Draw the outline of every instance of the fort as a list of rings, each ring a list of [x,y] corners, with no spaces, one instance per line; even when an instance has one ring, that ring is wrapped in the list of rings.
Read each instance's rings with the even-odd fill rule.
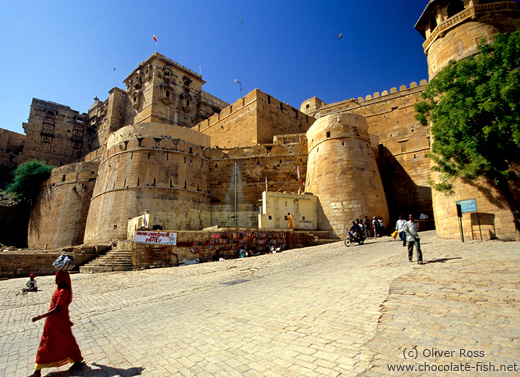
[[[454,197],[433,193],[429,185],[431,161],[427,158],[431,144],[429,129],[414,119],[414,104],[420,101],[428,80],[422,80],[361,97],[325,105],[317,96],[304,101],[298,109],[256,88],[231,105],[202,90],[204,81],[199,74],[156,52],[138,66],[124,81],[126,89],[112,88],[106,101],[96,99],[85,114],[66,106],[33,98],[28,122],[23,124],[25,136],[0,129],[0,179],[4,185],[9,179],[8,172],[25,161],[36,159],[56,167],[44,185],[30,215],[27,241],[29,248],[44,249],[86,244],[93,245],[128,240],[130,222],[149,214],[152,222],[143,227],[185,232],[224,227],[287,231],[287,214],[292,213],[298,230],[325,231],[328,239],[343,237],[352,219],[380,216],[387,225],[392,224],[400,213],[426,213],[434,220],[439,237],[454,238],[459,237],[455,201],[474,197],[482,214],[478,219],[472,214],[466,214],[462,220],[473,238],[481,234],[486,238],[516,239],[512,216],[503,199],[496,194],[486,195],[479,189],[461,182]],[[474,53],[483,36],[492,39],[497,32],[512,32],[519,27],[519,3],[515,1],[430,0],[415,26],[425,39],[424,47],[431,79],[452,59],[461,59]]]

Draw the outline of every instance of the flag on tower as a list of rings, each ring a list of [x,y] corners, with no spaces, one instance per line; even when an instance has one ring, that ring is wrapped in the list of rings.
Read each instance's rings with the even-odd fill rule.
[[[155,35],[153,35],[153,38],[156,43],[157,41],[157,39]]]

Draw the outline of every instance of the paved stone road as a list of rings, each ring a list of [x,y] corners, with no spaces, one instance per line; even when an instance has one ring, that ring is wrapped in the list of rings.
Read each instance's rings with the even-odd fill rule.
[[[89,275],[73,274],[74,301],[70,308],[73,330],[88,365],[73,374],[66,367],[44,370],[43,376],[298,376],[479,375],[477,362],[482,362],[482,367],[517,366],[517,372],[484,372],[480,375],[518,375],[520,368],[520,309],[518,265],[520,250],[519,243],[436,240],[434,232],[423,232],[422,237],[426,264],[421,266],[408,262],[405,250],[398,241],[386,238],[347,248],[341,243],[287,251],[277,254],[174,268]],[[0,377],[25,376],[31,374],[43,322],[31,323],[31,317],[46,311],[55,286],[53,277],[39,277],[40,292],[16,296],[26,279],[0,280]],[[436,371],[451,363],[452,370],[456,364],[467,363],[473,370],[457,373]],[[417,368],[410,372],[392,372],[387,368],[395,366]]]

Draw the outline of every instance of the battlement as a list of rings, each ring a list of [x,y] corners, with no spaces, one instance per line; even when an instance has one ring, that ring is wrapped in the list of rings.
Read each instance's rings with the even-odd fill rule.
[[[220,112],[201,122],[192,128],[203,133],[220,122],[223,121],[241,111],[248,108],[253,102],[257,101],[276,111],[287,115],[301,121],[308,123],[310,118],[304,113],[288,104],[277,99],[257,89],[255,89],[239,99],[229,106],[224,108]]]
[[[429,82],[425,79],[420,81],[419,85],[415,82],[410,83],[409,86],[405,85],[401,85],[399,88],[395,87],[391,87],[390,91],[386,90],[382,92],[376,92],[371,95],[366,95],[365,97],[351,98],[351,99],[324,105],[320,110],[347,102],[351,102],[356,103],[360,105],[365,102],[378,99],[379,100],[385,100],[389,98],[385,98],[396,95],[410,94],[409,93],[410,90],[418,89],[423,89]]]

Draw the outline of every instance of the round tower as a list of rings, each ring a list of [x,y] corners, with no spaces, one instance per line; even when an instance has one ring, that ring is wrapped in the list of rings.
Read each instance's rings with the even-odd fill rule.
[[[499,33],[516,31],[520,25],[520,4],[516,1],[470,0],[430,0],[415,26],[426,40],[423,44],[424,51],[427,56],[430,81],[452,60],[459,60],[476,53],[478,46],[482,39],[493,40],[494,35]]]
[[[209,137],[191,129],[159,123],[143,123],[125,127],[112,134],[107,141],[107,147],[101,162],[88,216],[85,235],[85,244],[93,244],[126,239],[128,219],[144,215],[146,210],[150,214],[150,229],[156,224],[166,230],[198,230],[210,224],[211,220],[209,185],[209,168],[207,160],[203,155],[204,149],[209,147]]]
[[[344,237],[353,220],[357,218],[361,219],[365,216],[381,216],[386,225],[389,220],[388,209],[385,194],[373,150],[371,144],[366,119],[362,116],[351,113],[341,113],[332,115],[318,119],[306,133],[308,142],[308,157],[306,191],[311,192],[319,197],[318,229],[323,230],[329,230],[331,237]]]
[[[53,169],[50,177],[45,183],[31,212],[28,235],[28,247],[34,249],[41,249],[56,248],[73,245],[79,245],[83,243],[86,221],[96,177],[99,161],[89,161],[70,164]]]
[[[482,38],[492,41],[496,33],[511,33],[520,27],[520,3],[515,1],[472,0],[430,0],[415,27],[426,38],[423,47],[427,57],[430,81],[452,60],[460,60],[476,53]],[[461,238],[457,206],[457,202],[475,204],[467,207],[468,212],[462,213],[462,227],[465,238],[478,239],[500,238],[505,239],[515,239],[516,233],[512,214],[506,201],[494,187],[483,179],[479,179],[467,184],[458,179],[454,184],[455,195],[446,195],[435,190],[431,193],[437,236],[441,238]],[[517,185],[516,194],[520,191]],[[431,179],[435,179],[434,172]]]

